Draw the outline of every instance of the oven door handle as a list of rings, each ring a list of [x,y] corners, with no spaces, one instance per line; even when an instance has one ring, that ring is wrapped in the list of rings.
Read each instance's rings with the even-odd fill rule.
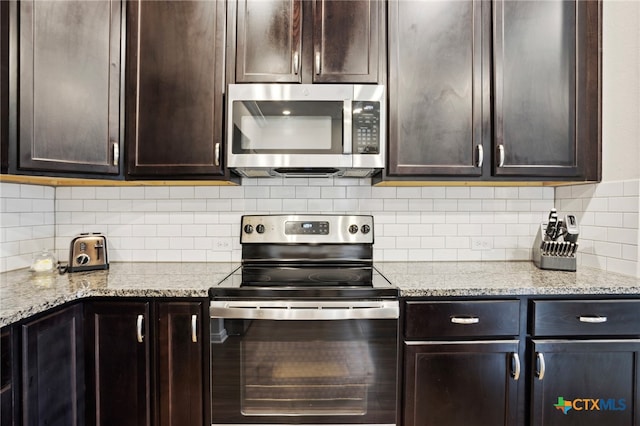
[[[286,320],[338,320],[361,319],[399,319],[399,302],[395,300],[355,301],[246,301],[214,301],[210,301],[210,318],[249,319]]]

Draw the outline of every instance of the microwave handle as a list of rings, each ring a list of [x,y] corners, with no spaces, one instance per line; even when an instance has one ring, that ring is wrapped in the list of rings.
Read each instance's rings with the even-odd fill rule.
[[[352,100],[344,100],[343,115],[343,154],[352,154],[352,132],[353,128],[352,111]]]

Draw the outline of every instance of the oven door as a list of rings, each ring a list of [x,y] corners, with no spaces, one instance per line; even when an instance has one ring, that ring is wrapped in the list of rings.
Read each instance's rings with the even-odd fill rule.
[[[212,396],[212,424],[331,424],[336,425],[365,424],[396,425],[396,410],[398,330],[398,301],[306,301],[288,302],[266,301],[212,301],[211,306],[212,338],[211,346]]]

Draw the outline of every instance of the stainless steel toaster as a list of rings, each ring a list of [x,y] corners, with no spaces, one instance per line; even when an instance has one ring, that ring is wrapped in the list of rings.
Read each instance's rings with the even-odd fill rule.
[[[68,267],[68,272],[73,272],[105,269],[109,269],[106,237],[99,233],[82,233],[73,238],[70,245],[70,255]]]

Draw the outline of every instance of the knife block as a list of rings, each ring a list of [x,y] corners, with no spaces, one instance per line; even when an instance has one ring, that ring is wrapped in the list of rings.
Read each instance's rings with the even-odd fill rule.
[[[576,256],[578,243],[572,243],[564,240],[564,236],[555,241],[551,240],[545,233],[547,223],[540,223],[533,246],[532,256],[534,264],[540,269],[551,270],[566,271],[575,272],[577,264]]]

